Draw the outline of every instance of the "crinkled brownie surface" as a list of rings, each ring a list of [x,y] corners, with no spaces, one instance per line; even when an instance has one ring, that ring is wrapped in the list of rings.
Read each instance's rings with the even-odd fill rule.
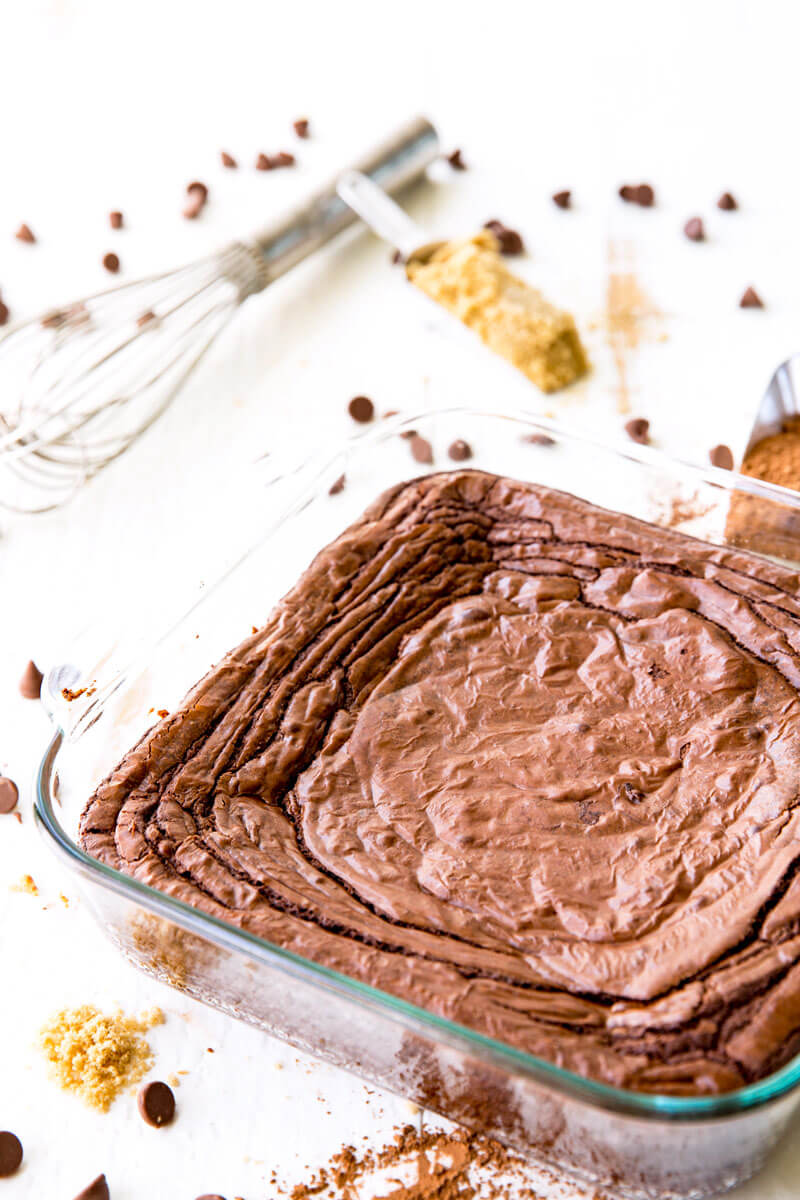
[[[225,658],[125,758],[91,798],[81,820],[82,845],[101,861],[263,938],[495,1038],[593,1078],[640,1091],[698,1094],[726,1091],[763,1076],[788,1059],[800,1045],[800,584],[797,574],[744,553],[726,551],[593,506],[563,493],[474,471],[454,471],[394,486],[318,556],[260,629]]]

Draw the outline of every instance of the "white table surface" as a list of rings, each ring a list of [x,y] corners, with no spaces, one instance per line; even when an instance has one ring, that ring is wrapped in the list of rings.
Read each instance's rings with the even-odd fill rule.
[[[631,266],[656,311],[627,367],[632,409],[651,420],[655,442],[672,453],[700,460],[720,440],[740,449],[755,405],[774,365],[800,347],[795,71],[800,9],[787,3],[475,3],[303,3],[59,0],[5,0],[0,55],[0,290],[17,317],[103,286],[102,254],[117,249],[126,278],[187,259],[253,227],[400,118],[422,110],[438,121],[446,148],[461,146],[470,171],[447,174],[414,198],[414,213],[439,233],[468,231],[494,215],[521,229],[531,250],[519,269],[577,314],[596,369],[564,398],[545,398],[406,289],[382,246],[366,236],[334,248],[248,306],[171,410],[129,455],[57,514],[33,519],[0,517],[0,769],[20,782],[22,822],[0,817],[0,1127],[16,1130],[27,1150],[25,1170],[0,1185],[1,1197],[70,1197],[103,1169],[115,1200],[191,1199],[202,1191],[264,1200],[271,1172],[296,1182],[346,1141],[381,1144],[410,1107],[137,975],[104,941],[33,827],[29,781],[49,731],[41,706],[19,699],[15,682],[29,656],[46,666],[62,660],[95,625],[125,628],[183,607],[235,551],[225,525],[241,508],[258,452],[299,453],[351,432],[346,400],[364,391],[384,410],[463,400],[538,408],[579,426],[622,437],[615,371],[603,328],[610,248]],[[159,1003],[168,1021],[152,1035],[159,1077],[184,1069],[178,1122],[167,1132],[145,1128],[127,1095],[106,1116],[90,1112],[50,1083],[32,1045],[42,1019],[64,1005],[88,1002],[135,1011]],[[741,1198],[780,1200],[800,1194],[800,1149],[795,1135]],[[181,220],[182,190],[192,177],[208,183],[212,197],[200,221]],[[652,181],[659,203],[647,212],[616,200],[620,182]],[[264,175],[251,169],[255,154],[296,149],[301,168]],[[703,215],[710,240],[695,246],[680,235],[686,217]],[[740,312],[737,297],[752,282],[768,304],[764,312]],[[289,126],[301,114],[311,118],[314,138],[297,144]],[[558,188],[573,189],[574,210],[561,213],[548,198]],[[713,203],[728,188],[740,199],[741,211],[720,214]],[[37,246],[22,245],[11,234],[22,220],[37,232]],[[113,207],[125,211],[126,230],[112,234],[105,215]],[[38,898],[12,889],[25,872],[40,886]],[[222,147],[240,158],[236,173],[218,165]],[[249,508],[243,539],[263,516]]]

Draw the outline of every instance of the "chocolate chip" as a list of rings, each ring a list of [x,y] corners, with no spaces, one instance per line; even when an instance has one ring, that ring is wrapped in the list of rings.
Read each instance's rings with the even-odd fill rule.
[[[395,249],[391,257],[391,261],[394,266],[403,262],[404,262],[404,257],[399,249]]]
[[[642,418],[632,418],[626,422],[624,427],[626,432],[630,439],[637,443],[645,445],[649,443],[649,420]]]
[[[4,776],[0,776],[0,814],[4,815],[12,812],[16,807],[19,796],[18,789],[15,783],[9,778]]]
[[[471,459],[473,454],[471,447],[467,442],[461,439],[457,439],[452,443],[448,449],[448,455],[454,461],[459,462]]]
[[[1,298],[0,301],[0,327],[4,326],[8,321],[10,315],[10,311]]]
[[[516,231],[506,226],[500,221],[495,218],[484,223],[484,228],[490,230],[498,240],[500,252],[508,256],[515,256],[524,253],[524,245],[521,235]]]
[[[272,159],[273,166],[280,168],[281,167],[289,167],[295,165],[296,160],[294,155],[288,152],[280,151]]]
[[[152,1081],[143,1086],[138,1093],[138,1106],[141,1116],[149,1125],[159,1128],[168,1125],[173,1121],[175,1114],[175,1099],[171,1088],[165,1083],[161,1081]]]
[[[433,454],[432,447],[429,441],[415,432],[410,439],[410,447],[413,458],[419,463],[424,464],[433,464]]]
[[[367,396],[359,395],[352,398],[348,405],[348,412],[352,419],[359,423],[368,423],[374,418],[374,404]]]
[[[571,190],[565,190],[554,193],[552,197],[553,202],[561,209],[567,209],[571,207]]]
[[[734,458],[731,450],[727,445],[721,444],[712,448],[709,452],[709,459],[712,465],[716,467],[728,470],[733,470],[734,464]]]
[[[109,213],[109,222],[112,229],[117,230],[123,227],[123,216],[122,212],[114,210]]]
[[[226,151],[222,150],[220,154],[222,165],[227,168],[236,168],[238,164],[234,157]]]
[[[293,128],[296,135],[297,136],[302,139],[306,139],[310,136],[309,121],[307,118],[301,118],[293,121]]]
[[[738,205],[736,200],[730,192],[724,192],[719,198],[717,202],[717,207],[724,211],[732,211],[737,209]]]
[[[196,194],[200,194],[204,203],[207,200],[209,192],[208,186],[199,181],[192,181],[187,186],[186,191],[189,196]]]
[[[209,192],[207,186],[203,183],[199,181],[193,181],[186,187],[187,197],[187,202],[183,210],[183,216],[187,219],[196,219],[202,211],[207,201]]]
[[[257,170],[265,171],[273,169],[273,165],[271,159],[263,153],[259,153],[256,159],[255,166]]]
[[[346,483],[346,478],[345,474],[341,474],[332,484],[329,489],[329,495],[337,495],[343,491]]]
[[[140,315],[137,319],[136,324],[140,328],[156,320],[157,320],[156,315],[152,310],[147,310]]]
[[[644,183],[636,185],[623,185],[619,190],[619,195],[624,201],[637,204],[643,207],[650,207],[654,204],[655,198],[654,190],[651,185]]]
[[[447,161],[452,168],[459,171],[463,171],[467,169],[466,163],[463,161],[462,152],[459,148],[453,150],[450,154],[446,156]]]
[[[705,234],[704,225],[702,219],[698,217],[693,217],[688,220],[684,226],[683,232],[688,239],[699,242],[705,240]]]
[[[555,444],[555,439],[550,435],[543,433],[532,433],[524,436],[523,440],[530,444],[542,446],[549,446]]]
[[[758,294],[752,286],[748,286],[738,303],[741,308],[764,308],[763,302]]]
[[[43,674],[31,659],[25,668],[19,682],[19,690],[23,697],[27,699],[39,699],[41,692],[41,686],[43,679]]]
[[[36,242],[36,237],[28,225],[22,222],[15,234],[16,239],[27,243],[32,244]]]
[[[15,1173],[21,1164],[23,1157],[23,1147],[16,1135],[9,1131],[0,1131],[0,1177],[8,1177]]]
[[[74,1200],[110,1200],[110,1194],[105,1175],[101,1174],[76,1196]]]
[[[103,257],[102,264],[107,271],[111,273],[117,273],[120,268],[120,261],[118,255],[113,252],[108,252]]]

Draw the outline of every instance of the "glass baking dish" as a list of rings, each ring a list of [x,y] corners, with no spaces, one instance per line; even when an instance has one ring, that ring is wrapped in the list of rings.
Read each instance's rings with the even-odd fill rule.
[[[783,1133],[800,1099],[800,1056],[764,1080],[720,1097],[688,1098],[623,1091],[573,1074],[263,941],[94,861],[77,846],[78,817],[90,793],[164,710],[173,707],[214,662],[264,620],[275,602],[291,587],[314,554],[336,536],[385,488],[426,471],[448,469],[447,446],[461,438],[473,448],[472,466],[566,490],[604,507],[696,534],[716,544],[734,543],[800,561],[800,495],[728,472],[678,463],[647,447],[614,448],[527,414],[456,407],[392,418],[271,482],[260,491],[271,521],[249,550],[174,626],[132,655],[122,642],[103,650],[81,676],[86,690],[67,703],[60,687],[73,676],[59,668],[49,674],[45,697],[57,727],[38,772],[35,809],[44,836],[75,876],[88,904],[108,936],[137,967],[230,1014],[454,1120],[480,1130],[574,1177],[630,1197],[700,1197],[720,1193],[753,1174]],[[413,460],[406,437],[414,429],[434,446],[435,464],[426,469]]]

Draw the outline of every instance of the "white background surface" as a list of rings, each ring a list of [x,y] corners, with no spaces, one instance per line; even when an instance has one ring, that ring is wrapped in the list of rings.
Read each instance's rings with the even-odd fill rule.
[[[120,254],[125,278],[183,261],[247,231],[410,112],[425,111],[439,123],[445,147],[461,146],[471,171],[442,176],[413,200],[414,214],[440,233],[467,231],[494,215],[521,229],[531,250],[519,269],[575,312],[589,344],[595,373],[565,397],[546,399],[408,292],[382,246],[365,237],[336,247],[248,306],[172,409],[130,455],[56,515],[28,520],[0,517],[0,769],[20,781],[22,822],[0,817],[0,1127],[17,1131],[27,1150],[25,1171],[0,1185],[2,1197],[69,1197],[105,1169],[115,1200],[192,1197],[209,1190],[253,1200],[269,1197],[271,1170],[293,1183],[343,1143],[382,1136],[410,1116],[408,1107],[135,975],[103,941],[33,829],[28,782],[48,734],[44,714],[16,694],[16,678],[30,655],[46,666],[64,660],[88,629],[136,627],[145,615],[180,611],[266,516],[248,499],[242,530],[232,534],[230,520],[253,493],[258,453],[297,454],[352,432],[345,402],[360,391],[392,410],[463,399],[541,408],[579,426],[620,434],[614,370],[603,330],[610,241],[621,248],[656,310],[628,367],[633,409],[650,418],[657,445],[699,460],[716,441],[741,447],[757,400],[775,364],[800,347],[796,141],[798,8],[790,3],[404,3],[211,3],[4,0],[0,63],[0,290],[17,317],[104,286],[100,257],[111,248]],[[135,1011],[159,1002],[169,1019],[153,1036],[159,1077],[184,1069],[178,1122],[168,1132],[147,1129],[126,1096],[105,1117],[89,1112],[49,1083],[32,1044],[43,1017],[65,1004],[86,1002]],[[800,1194],[800,1153],[788,1145],[742,1197],[779,1200]],[[194,177],[208,183],[212,197],[200,221],[181,220],[183,188]],[[647,212],[617,201],[620,182],[652,181],[658,206]],[[251,169],[257,151],[296,151],[299,169],[265,174]],[[679,233],[686,218],[697,213],[707,220],[708,243],[692,245]],[[737,297],[752,282],[767,302],[765,312],[740,312]],[[719,213],[713,203],[725,188],[738,195],[741,212]],[[309,116],[314,138],[297,144],[290,121]],[[11,889],[24,872],[40,884],[38,899]],[[555,210],[550,193],[571,187],[574,211]],[[125,211],[126,230],[112,234],[105,215],[111,207]],[[20,220],[37,231],[36,247],[13,240]],[[241,170],[222,171],[219,149],[236,154]]]

